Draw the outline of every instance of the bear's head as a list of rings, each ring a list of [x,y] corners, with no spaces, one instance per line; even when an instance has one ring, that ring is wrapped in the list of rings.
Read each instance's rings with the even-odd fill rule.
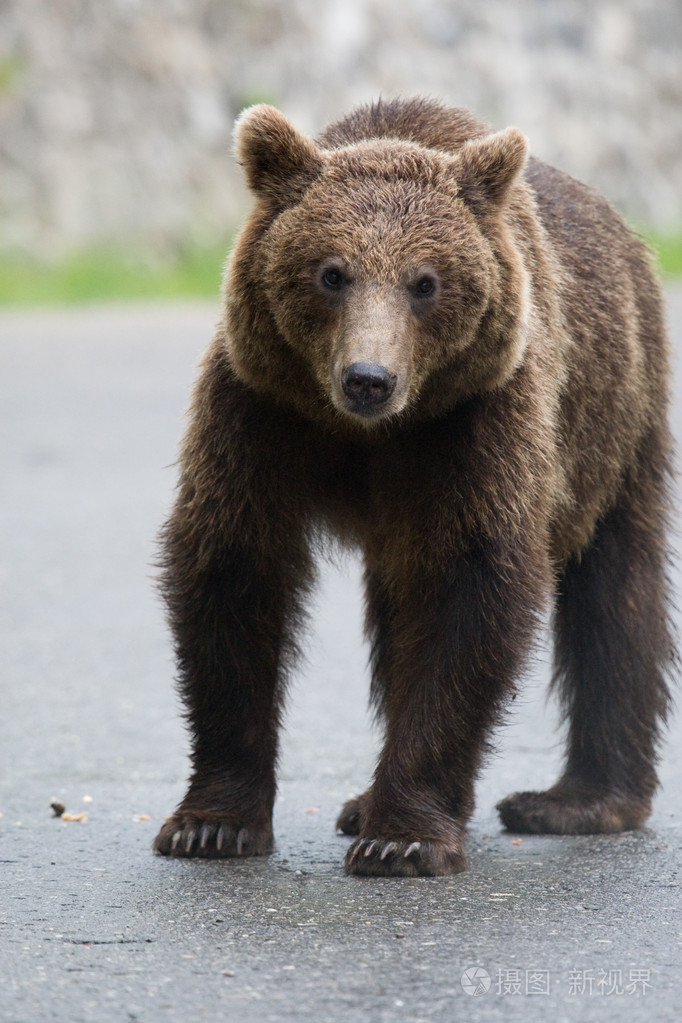
[[[527,339],[528,277],[523,258],[524,226],[533,209],[521,175],[527,156],[526,138],[515,128],[466,141],[452,153],[398,138],[370,138],[326,149],[300,133],[274,108],[262,105],[245,110],[236,126],[236,150],[256,204],[233,252],[226,277],[227,345],[236,374],[251,386],[297,408],[308,417],[368,428],[441,413],[466,396],[498,386],[511,377],[521,360]]]

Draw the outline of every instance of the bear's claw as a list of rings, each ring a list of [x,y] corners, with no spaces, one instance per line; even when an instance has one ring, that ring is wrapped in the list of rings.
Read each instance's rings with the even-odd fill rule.
[[[272,829],[270,825],[242,827],[234,826],[226,821],[202,820],[188,814],[178,813],[168,820],[162,827],[153,844],[154,851],[166,856],[216,858],[241,857],[263,855],[272,851],[273,844]]]
[[[439,841],[397,840],[378,838],[358,838],[352,843],[347,852],[344,865],[346,873],[358,875],[411,877],[418,876],[436,876],[457,873],[467,868],[466,857],[459,846]]]

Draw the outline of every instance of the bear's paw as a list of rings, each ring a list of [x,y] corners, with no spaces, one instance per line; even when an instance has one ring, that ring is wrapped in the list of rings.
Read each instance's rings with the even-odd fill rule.
[[[350,845],[345,858],[344,867],[346,873],[352,875],[399,877],[438,876],[458,873],[466,869],[468,864],[460,843],[432,840],[423,840],[406,838],[392,839],[388,837],[375,838],[369,837],[360,837]]]
[[[271,824],[236,823],[227,819],[218,819],[214,817],[177,813],[165,822],[153,843],[154,851],[166,856],[216,858],[243,857],[265,855],[273,850],[273,834]]]
[[[615,833],[641,827],[650,814],[649,802],[630,799],[619,793],[586,794],[556,786],[544,792],[519,792],[507,797],[496,805],[502,823],[507,830],[520,833],[569,835]]]
[[[369,798],[371,794],[371,789],[359,796],[350,799],[345,802],[342,807],[336,823],[336,829],[349,836],[356,836],[360,834],[362,818],[368,803]]]

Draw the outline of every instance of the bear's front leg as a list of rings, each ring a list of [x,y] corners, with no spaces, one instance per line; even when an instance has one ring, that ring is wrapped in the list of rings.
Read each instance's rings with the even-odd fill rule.
[[[193,531],[186,529],[181,504],[166,529],[165,546],[166,569],[164,586],[176,643],[180,687],[192,736],[193,769],[187,794],[174,814],[165,822],[154,843],[155,851],[172,856],[230,857],[265,854],[272,848],[272,810],[275,793],[275,766],[284,670],[293,640],[291,632],[299,613],[297,592],[306,576],[306,565],[296,564],[296,539],[289,537],[289,559],[269,560],[253,551],[233,547],[213,551],[209,559],[192,541]]]
[[[254,554],[234,548],[201,553],[199,534],[188,525],[181,498],[164,533],[165,571],[163,585],[175,642],[179,674],[179,686],[191,732],[193,769],[186,795],[173,815],[165,822],[153,844],[156,852],[172,856],[224,857],[265,854],[272,849],[272,809],[275,792],[275,765],[280,694],[278,670],[280,640],[276,623],[283,613],[276,606],[276,591],[256,568]]]
[[[273,411],[226,378],[218,353],[219,375],[208,364],[195,405],[199,413],[185,443],[180,493],[162,536],[162,587],[175,644],[179,688],[191,733],[192,771],[186,796],[155,838],[154,850],[170,856],[230,857],[264,854],[272,848],[272,815],[281,706],[287,672],[295,652],[296,628],[302,616],[302,601],[312,576],[305,514],[294,497],[303,490],[304,469],[291,461],[306,445],[282,443],[284,432]],[[298,480],[298,490],[286,485],[282,478]]]
[[[372,640],[373,694],[386,723],[385,743],[370,790],[344,807],[338,824],[345,832],[358,834],[345,856],[345,870],[351,874],[401,876],[456,874],[467,866],[463,845],[466,823],[473,810],[473,787],[490,729],[523,664],[548,587],[547,566],[540,552],[528,543],[507,544],[484,538],[454,560],[448,573],[422,575],[416,565],[408,578],[390,580],[375,571],[367,574],[368,631]]]

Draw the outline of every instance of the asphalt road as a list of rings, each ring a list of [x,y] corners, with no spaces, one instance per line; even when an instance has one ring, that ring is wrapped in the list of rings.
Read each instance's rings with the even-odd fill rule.
[[[172,497],[175,455],[193,367],[211,334],[218,307],[198,305],[0,314],[0,412],[2,714],[0,724],[0,1019],[2,1023],[158,1020],[350,1021],[605,1020],[677,1021],[682,993],[680,870],[682,863],[681,727],[679,717],[672,723],[661,768],[662,785],[649,826],[641,832],[599,837],[526,837],[520,842],[500,830],[494,802],[516,788],[544,786],[554,779],[562,750],[553,705],[544,705],[548,666],[540,656],[478,787],[478,808],[468,840],[471,869],[453,879],[347,879],[340,868],[347,842],[332,826],[342,800],[368,782],[377,743],[369,725],[357,564],[324,569],[307,658],[292,691],[276,807],[276,852],[264,860],[212,862],[169,860],[151,855],[151,838],[184,791],[188,751],[173,685],[170,645],[152,582],[153,538]],[[682,353],[682,289],[669,292],[673,338]],[[51,817],[50,798],[58,797],[81,822]]]

